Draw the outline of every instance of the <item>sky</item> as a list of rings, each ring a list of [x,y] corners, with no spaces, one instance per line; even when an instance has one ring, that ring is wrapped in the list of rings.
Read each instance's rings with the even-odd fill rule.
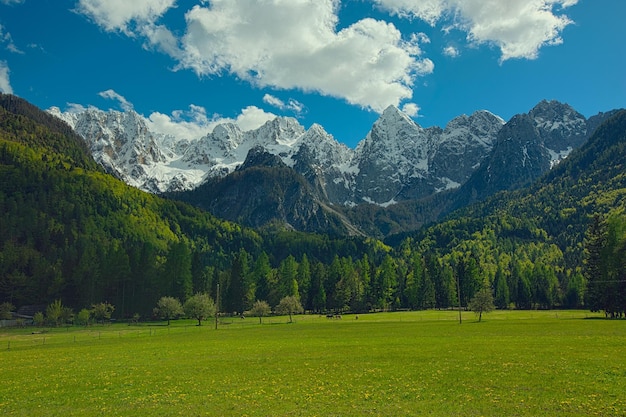
[[[543,99],[567,102],[586,117],[626,105],[626,0],[0,0],[0,91],[20,96],[43,109],[56,105],[63,111],[79,111],[91,106],[105,110],[135,111],[145,117],[151,129],[183,138],[203,137],[219,122],[237,122],[243,130],[254,129],[276,116],[296,117],[306,129],[318,122],[339,141],[354,148],[387,106],[396,105],[423,127],[444,126],[454,117],[486,109],[506,120],[528,111]]]

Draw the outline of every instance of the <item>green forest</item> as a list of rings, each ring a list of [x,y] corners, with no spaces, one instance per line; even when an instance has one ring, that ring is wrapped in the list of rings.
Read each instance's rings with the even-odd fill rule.
[[[274,307],[286,296],[296,296],[308,312],[356,312],[415,309],[467,307],[474,295],[483,288],[491,289],[496,307],[525,309],[584,308],[605,312],[610,316],[622,316],[626,310],[626,212],[626,112],[621,112],[602,125],[587,143],[530,188],[498,194],[481,203],[461,209],[440,222],[383,241],[366,237],[340,237],[281,230],[253,230],[215,217],[188,204],[139,191],[108,175],[93,161],[83,142],[67,125],[19,98],[2,94],[0,106],[0,301],[14,306],[47,305],[58,300],[76,311],[102,303],[113,304],[115,318],[149,317],[161,296],[175,297],[183,302],[196,293],[206,293],[217,300],[221,312],[240,313],[251,309],[256,300],[264,300]]]

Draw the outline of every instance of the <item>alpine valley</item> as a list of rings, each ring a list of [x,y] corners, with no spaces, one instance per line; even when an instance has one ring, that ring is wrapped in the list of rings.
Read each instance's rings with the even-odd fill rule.
[[[612,113],[600,114],[587,119],[568,105],[553,101],[542,101],[527,114],[517,115],[507,122],[486,110],[456,117],[444,128],[437,127],[423,128],[394,106],[387,107],[365,138],[353,150],[340,143],[316,123],[306,130],[295,118],[277,117],[255,130],[242,132],[236,124],[221,124],[204,137],[180,139],[150,131],[148,122],[134,111],[104,111],[92,108],[77,112],[61,112],[57,107],[47,110],[66,122],[85,140],[95,159],[105,170],[131,185],[147,192],[163,194],[196,205],[220,217],[252,227],[273,227],[341,235],[363,235],[382,237],[417,229],[424,224],[436,220],[452,210],[483,199],[501,190],[510,190],[527,185],[548,171],[584,143],[597,126]]]
[[[180,140],[151,133],[144,118],[133,112],[103,112],[92,108],[78,114],[44,111],[13,95],[0,95],[0,315],[16,308],[39,305],[52,326],[71,319],[73,310],[85,313],[103,303],[114,307],[114,319],[150,318],[161,297],[174,297],[184,302],[201,292],[216,300],[222,313],[249,311],[259,299],[274,308],[286,299],[296,299],[307,312],[329,312],[468,307],[478,294],[492,294],[496,308],[586,308],[620,317],[626,313],[624,253],[626,249],[626,110],[615,110],[587,119],[565,104],[545,101],[506,122],[484,110],[454,119],[444,128],[422,128],[395,108],[389,107],[355,149],[345,148],[316,124],[305,130],[295,119],[277,118],[255,130],[243,133],[234,125],[219,126],[204,138]]]

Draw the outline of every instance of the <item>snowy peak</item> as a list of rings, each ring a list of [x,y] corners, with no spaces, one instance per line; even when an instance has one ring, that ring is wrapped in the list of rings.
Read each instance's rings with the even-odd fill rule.
[[[66,115],[63,119],[70,122],[76,132],[85,139],[95,159],[109,171],[130,184],[140,187],[147,178],[146,166],[165,162],[166,158],[157,144],[155,137],[149,130],[143,118],[133,111],[123,112],[113,111],[105,112],[94,108],[90,108],[81,113]],[[126,171],[125,167],[132,167]]]
[[[565,156],[574,148],[582,145],[588,136],[587,127],[587,119],[567,104],[562,103],[555,101],[549,101],[543,100],[529,112],[529,116],[533,119],[546,148],[557,154]]]
[[[498,133],[504,124],[504,120],[487,111],[477,111],[470,116],[464,115],[458,117],[449,122],[442,133],[436,150],[430,161],[431,168],[435,176],[446,180],[446,188],[456,188],[469,179],[472,173],[476,170],[491,151]]]
[[[374,124],[372,129],[366,140],[383,141],[393,143],[400,143],[404,141],[413,141],[424,129],[417,124],[409,117],[394,106],[388,106],[379,118]]]
[[[250,132],[247,140],[257,145],[268,147],[279,146],[292,146],[295,142],[305,131],[304,127],[300,125],[298,121],[294,118],[288,117],[277,117],[269,121],[259,128]]]
[[[441,137],[443,142],[460,141],[464,141],[474,142],[478,144],[482,144],[485,148],[489,148],[493,145],[493,141],[498,132],[506,122],[503,119],[487,111],[477,111],[470,116],[464,115],[457,117],[449,122],[446,126]]]
[[[323,167],[328,167],[332,165],[336,166],[349,163],[353,155],[353,151],[345,145],[338,142],[333,136],[326,132],[322,126],[318,124],[313,124],[301,137],[298,142],[298,149],[295,154],[301,153],[305,148],[309,151],[314,159],[315,163]]]
[[[243,133],[239,127],[239,126],[233,123],[224,123],[216,126],[212,132],[212,136],[219,142],[223,144],[225,149],[231,150],[236,148],[241,142],[243,138]]]
[[[586,139],[588,121],[568,105],[552,101],[542,101],[527,114],[512,118],[507,124],[500,117],[483,110],[454,118],[444,128],[434,127],[424,128],[393,105],[385,109],[364,139],[353,149],[341,144],[318,123],[306,129],[293,117],[276,117],[254,130],[242,131],[238,125],[231,123],[220,124],[204,137],[181,140],[150,131],[151,124],[135,112],[106,112],[93,108],[78,112],[62,112],[56,107],[48,111],[70,124],[88,143],[96,159],[110,171],[130,184],[151,192],[178,191],[192,189],[212,178],[217,179],[227,176],[243,165],[247,158],[250,165],[258,155],[274,155],[268,161],[274,163],[279,160],[305,178],[316,194],[328,205],[354,206],[365,202],[385,206],[404,200],[422,198],[442,191],[460,187],[480,170],[510,182],[511,178],[530,178],[563,158]],[[529,175],[522,174],[530,169]]]

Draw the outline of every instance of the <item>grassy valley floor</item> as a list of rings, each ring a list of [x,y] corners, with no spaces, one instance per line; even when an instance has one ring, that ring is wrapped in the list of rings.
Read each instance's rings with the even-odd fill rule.
[[[626,362],[623,355],[626,344],[626,320],[603,320],[600,315],[582,311],[499,311],[487,314],[479,324],[472,313],[463,313],[463,324],[459,325],[457,311],[430,311],[368,314],[328,320],[325,316],[297,316],[291,325],[285,317],[264,318],[262,326],[257,318],[225,319],[216,331],[211,321],[198,328],[192,321],[173,321],[171,326],[141,324],[49,329],[32,335],[33,329],[0,329],[0,358],[3,367],[0,388],[0,414],[7,416],[421,416],[550,416],[621,416],[626,415]]]

